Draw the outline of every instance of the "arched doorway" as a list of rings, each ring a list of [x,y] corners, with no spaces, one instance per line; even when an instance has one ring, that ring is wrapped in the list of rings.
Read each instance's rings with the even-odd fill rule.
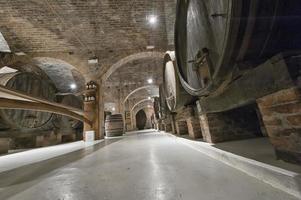
[[[145,112],[142,108],[141,110],[137,112],[136,117],[136,125],[138,129],[138,130],[142,130],[145,129],[146,124],[147,120],[147,117]]]

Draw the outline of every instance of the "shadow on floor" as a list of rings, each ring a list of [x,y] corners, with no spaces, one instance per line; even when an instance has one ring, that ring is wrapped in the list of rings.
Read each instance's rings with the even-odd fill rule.
[[[255,160],[261,162],[294,172],[301,173],[301,167],[297,165],[288,163],[281,160],[277,160],[276,157],[273,146],[270,143],[268,138],[261,137],[261,138],[248,139],[244,140],[233,141],[214,144],[213,147],[241,156]]]

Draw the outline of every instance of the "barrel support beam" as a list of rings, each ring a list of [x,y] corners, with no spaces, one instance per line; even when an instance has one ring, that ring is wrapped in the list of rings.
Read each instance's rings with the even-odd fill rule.
[[[47,104],[43,103],[33,102],[19,100],[15,100],[3,98],[0,98],[0,108],[3,109],[11,109],[26,110],[30,110],[46,112],[52,113],[59,114],[73,118],[90,124],[92,122],[90,121],[82,115],[75,112],[69,110],[63,106],[60,107]]]
[[[224,88],[222,94],[214,94],[208,97],[201,97],[199,101],[197,102],[200,114],[213,113],[220,112],[229,110],[246,105],[252,103],[256,103],[256,99],[283,89],[289,88],[294,85],[288,70],[288,66],[285,61],[281,54],[276,56],[259,66],[254,69],[250,70],[246,72],[240,76],[234,81]]]

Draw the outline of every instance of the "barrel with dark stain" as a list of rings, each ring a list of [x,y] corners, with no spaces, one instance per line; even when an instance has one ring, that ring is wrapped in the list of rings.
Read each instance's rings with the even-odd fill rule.
[[[124,133],[124,123],[123,119],[122,114],[112,114],[114,115],[109,115],[106,117],[105,126],[105,130],[106,136],[111,137],[122,136]]]
[[[193,102],[194,98],[189,94],[188,94],[182,86],[179,79],[176,65],[177,65],[175,57],[175,53],[174,51],[170,51],[165,54],[164,58],[163,69],[163,85],[165,92],[167,105],[170,111],[174,112]]]
[[[0,84],[12,89],[23,92],[34,97],[37,97],[51,101],[55,101],[56,97],[55,95],[56,91],[54,84],[31,73],[12,73],[8,74],[0,74]],[[53,115],[52,113],[43,112],[26,110],[4,109],[0,110],[1,119],[13,129],[19,129],[23,131],[27,131],[39,129],[45,130],[49,130],[53,127],[51,122]]]
[[[229,83],[236,78],[233,74],[238,69],[249,69],[257,66],[278,53],[301,49],[301,5],[299,0],[221,0],[217,1],[201,0],[178,0],[175,34],[175,40],[176,56],[179,69],[179,74],[183,87],[191,94],[197,96],[204,96],[216,91]]]
[[[147,117],[145,112],[142,108],[140,111],[138,111],[135,117],[136,119],[136,125],[138,129],[139,130],[143,130],[145,128],[147,120]]]

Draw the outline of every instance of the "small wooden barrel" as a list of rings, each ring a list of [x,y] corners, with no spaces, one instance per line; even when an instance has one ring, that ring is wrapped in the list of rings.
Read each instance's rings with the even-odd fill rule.
[[[121,136],[124,134],[124,123],[123,119],[122,114],[112,114],[114,115],[109,115],[106,117],[105,126],[105,130],[106,136],[110,137]]]
[[[34,74],[30,73],[18,72],[19,73],[0,74],[0,84],[12,89],[23,92],[34,97],[37,97],[51,101],[55,101],[56,97],[55,98],[56,89],[54,85],[50,82],[41,78]],[[53,115],[52,113],[27,110],[1,109],[0,112],[1,119],[13,129],[19,129],[23,131],[38,130],[36,129],[48,130],[53,127],[51,122]]]
[[[175,52],[173,51],[167,51],[164,58],[163,69],[163,85],[165,92],[167,105],[170,111],[174,112],[193,102],[194,98],[194,97],[187,93],[181,84],[178,75],[178,69],[176,65],[177,65],[175,57]]]

